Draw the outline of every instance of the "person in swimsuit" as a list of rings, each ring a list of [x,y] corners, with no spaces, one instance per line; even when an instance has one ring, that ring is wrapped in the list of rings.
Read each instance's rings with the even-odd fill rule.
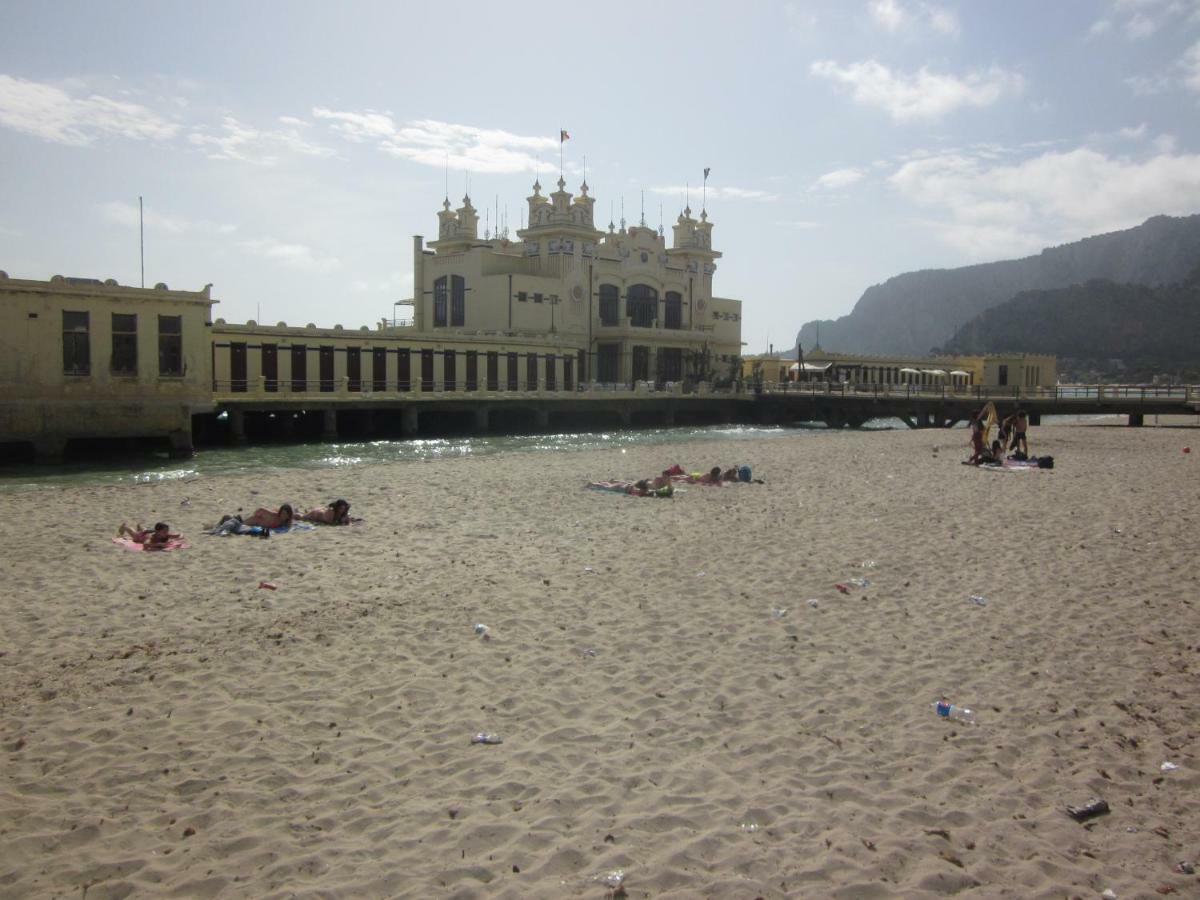
[[[337,499],[325,507],[312,509],[298,516],[299,520],[316,524],[321,524],[334,526],[349,524],[349,513],[350,504],[343,499]]]
[[[291,526],[294,516],[293,509],[290,504],[281,504],[277,511],[264,508],[257,508],[253,514],[242,519],[243,524],[247,526],[258,526],[269,529],[287,528]]]
[[[136,529],[132,529],[125,523],[121,523],[118,529],[118,536],[128,536],[133,542],[141,544],[148,550],[160,550],[171,540],[179,540],[182,535],[169,532],[169,526],[165,523],[159,522],[154,525],[153,529],[145,529],[139,524]]]
[[[972,418],[969,426],[971,430],[970,443],[972,450],[972,455],[966,463],[972,465],[979,465],[983,460],[985,451],[984,442],[984,430],[982,421],[977,418]]]
[[[1027,434],[1028,426],[1028,416],[1026,410],[1019,408],[1013,418],[1013,433],[1011,449],[1015,449],[1027,456],[1028,454]]]

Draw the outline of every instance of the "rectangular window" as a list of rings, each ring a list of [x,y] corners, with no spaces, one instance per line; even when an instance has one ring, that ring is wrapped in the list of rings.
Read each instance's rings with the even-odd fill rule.
[[[90,355],[89,312],[63,311],[63,372],[67,375],[90,375]]]
[[[111,372],[116,375],[136,375],[138,370],[137,359],[137,315],[112,313],[112,345]]]
[[[446,327],[447,323],[447,276],[442,276],[434,281],[434,290],[433,295],[434,301],[434,327]]]
[[[507,390],[516,392],[519,388],[518,383],[518,354],[515,352],[509,352],[507,356],[506,372],[507,376]]]
[[[617,326],[619,317],[619,293],[616,285],[602,284],[599,289],[599,316],[601,326]]]
[[[347,390],[354,392],[361,392],[362,388],[361,355],[361,347],[346,347],[346,354]]]
[[[1008,383],[1008,367],[1005,363],[998,366],[998,386],[1006,386]]]
[[[556,391],[556,367],[557,357],[553,354],[548,354],[545,358],[545,389],[551,391]]]
[[[563,390],[568,391],[573,390],[573,361],[569,356],[564,356],[563,361]]]
[[[451,327],[465,327],[465,281],[462,276],[454,275],[451,278]]]
[[[453,350],[447,350],[443,352],[443,390],[448,391],[455,391],[457,386],[457,352]]]
[[[520,291],[517,295],[518,302],[527,302],[528,298],[528,294],[524,291]]]
[[[319,368],[320,390],[324,392],[334,392],[334,346],[324,345],[319,347]]]
[[[465,389],[468,391],[478,391],[478,355],[477,351],[467,351],[466,356],[466,380]]]
[[[620,378],[620,345],[613,343],[598,345],[597,366],[597,381],[607,384],[617,383]]]
[[[230,342],[230,389],[234,392],[246,392],[248,387],[247,380],[247,346],[245,342]]]
[[[632,353],[632,377],[633,381],[648,381],[650,373],[649,370],[649,347],[645,346],[634,346]]]
[[[431,349],[424,349],[420,351],[421,357],[421,391],[434,391],[434,351]]]
[[[278,352],[277,345],[263,343],[261,350],[261,366],[265,392],[278,392]]]
[[[303,345],[293,345],[290,349],[291,355],[292,392],[305,392],[307,388],[307,347]]]
[[[490,392],[499,390],[498,366],[498,353],[494,351],[488,351],[487,356],[486,368],[487,388]]]
[[[183,366],[182,341],[182,317],[158,315],[159,348],[159,376],[180,376],[184,375]]]
[[[412,390],[411,371],[411,353],[408,348],[397,350],[398,362],[398,375],[397,390],[401,392],[408,392]]]
[[[537,390],[538,384],[537,353],[528,353],[526,356],[526,390]]]
[[[372,390],[379,392],[386,391],[387,387],[387,352],[386,348],[374,348],[372,351]]]
[[[539,292],[535,292],[533,295],[533,302],[538,303],[543,303],[543,294]]]

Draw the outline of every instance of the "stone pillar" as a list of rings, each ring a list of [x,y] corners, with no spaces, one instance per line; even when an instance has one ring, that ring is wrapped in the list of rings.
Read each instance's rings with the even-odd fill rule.
[[[418,434],[419,422],[419,418],[418,409],[413,406],[406,406],[401,411],[401,432],[404,437],[410,437]]]
[[[235,408],[228,410],[229,418],[230,436],[232,441],[237,444],[242,444],[246,442],[244,411],[240,409]]]
[[[170,444],[169,457],[175,459],[190,458],[193,454],[194,450],[192,442],[192,436],[190,430],[177,430],[169,433],[168,437]]]
[[[481,406],[474,409],[473,412],[475,430],[479,433],[487,433],[489,426],[489,409]]]
[[[337,413],[336,409],[325,409],[323,412],[323,423],[322,436],[325,441],[336,441],[338,437],[337,418]]]
[[[35,462],[39,464],[60,464],[63,460],[67,440],[61,437],[51,436],[43,436],[33,440]]]

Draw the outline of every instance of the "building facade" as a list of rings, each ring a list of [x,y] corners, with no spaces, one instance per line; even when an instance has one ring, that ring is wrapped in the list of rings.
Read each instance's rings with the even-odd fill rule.
[[[60,459],[69,439],[165,438],[176,454],[191,452],[191,415],[213,410],[210,321],[210,285],[198,292],[170,291],[164,283],[149,290],[118,285],[116,281],[55,276],[48,281],[13,280],[0,271],[0,442],[32,442],[39,459]]]
[[[605,384],[662,383],[718,378],[741,353],[741,301],[713,296],[713,279],[721,254],[712,247],[712,225],[703,209],[697,219],[685,208],[674,225],[670,248],[664,235],[643,224],[600,231],[594,224],[594,201],[584,181],[577,196],[568,193],[561,177],[556,191],[544,197],[537,182],[527,200],[528,225],[516,232],[516,241],[500,236],[478,234],[479,216],[468,197],[453,211],[447,198],[439,215],[438,239],[425,246],[421,237],[414,238],[414,330],[453,341],[467,336],[535,334],[576,350],[578,380]]]
[[[748,356],[743,362],[743,378],[750,379],[757,367],[766,383],[805,381],[896,386],[935,387],[942,386],[959,390],[979,386],[991,388],[1044,388],[1057,386],[1057,359],[1052,355],[1006,354],[978,356],[893,357],[845,354],[817,349],[804,353],[803,365],[775,354]]]

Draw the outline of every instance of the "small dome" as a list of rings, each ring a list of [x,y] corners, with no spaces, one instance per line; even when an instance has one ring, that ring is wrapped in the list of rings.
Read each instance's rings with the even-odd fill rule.
[[[340,324],[335,324],[333,328],[333,330],[338,331],[342,331],[344,327]]]
[[[286,322],[284,321],[278,321],[275,327],[280,328],[284,328],[288,327]]]
[[[223,318],[217,318],[213,324],[218,326],[222,326],[226,324],[226,320]],[[250,324],[252,323],[247,323]]]
[[[257,327],[258,323],[252,319],[248,319],[246,323],[246,327]],[[218,320],[219,323],[223,324],[223,320]]]
[[[169,290],[168,285],[164,282],[158,282],[155,286],[154,290],[165,291]]]
[[[104,281],[104,285],[111,287],[118,286],[117,279],[109,278]]]

